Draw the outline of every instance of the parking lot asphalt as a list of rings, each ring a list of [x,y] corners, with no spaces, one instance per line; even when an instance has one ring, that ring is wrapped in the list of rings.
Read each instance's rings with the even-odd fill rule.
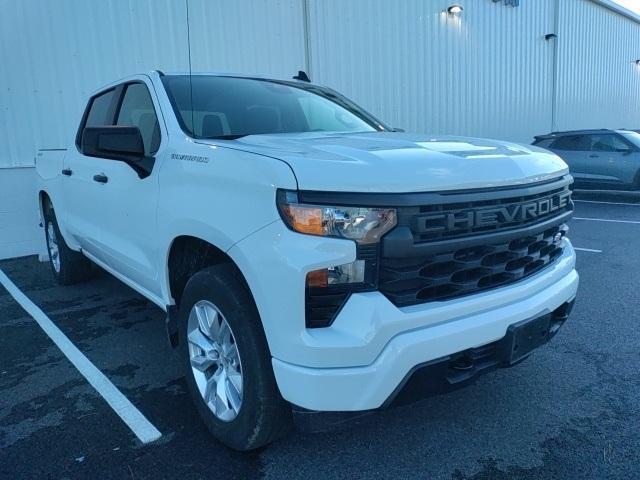
[[[48,265],[30,257],[0,262],[0,268],[124,394],[163,435],[154,443],[142,444],[54,344],[27,312],[0,285],[0,478],[271,478],[408,478],[447,479],[640,478],[640,291],[640,199],[636,196],[588,194],[578,195],[575,216],[589,220],[572,220],[570,234],[574,246],[595,251],[578,251],[578,268],[582,281],[573,315],[553,341],[514,368],[491,372],[466,388],[379,413],[332,433],[312,434],[295,433],[257,452],[236,453],[220,445],[208,435],[189,399],[176,354],[166,342],[163,314],[157,307],[103,271],[88,282],[71,288],[55,285]],[[589,203],[603,200],[620,204]]]

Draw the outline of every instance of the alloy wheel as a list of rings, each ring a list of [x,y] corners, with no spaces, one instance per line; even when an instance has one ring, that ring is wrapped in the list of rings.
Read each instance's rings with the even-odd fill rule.
[[[226,422],[230,422],[236,418],[242,405],[243,385],[243,377],[241,361],[235,338],[230,326],[219,308],[209,301],[201,299],[192,308],[188,317],[187,333],[188,347],[192,372],[199,391],[204,401],[217,418]]]

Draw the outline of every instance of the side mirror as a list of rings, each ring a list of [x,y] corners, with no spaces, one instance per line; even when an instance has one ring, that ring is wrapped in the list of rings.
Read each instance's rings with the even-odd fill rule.
[[[81,150],[84,155],[98,157],[106,158],[128,162],[138,162],[145,157],[144,145],[141,133],[138,127],[134,126],[101,126],[99,127],[85,127],[82,134],[81,146]]]

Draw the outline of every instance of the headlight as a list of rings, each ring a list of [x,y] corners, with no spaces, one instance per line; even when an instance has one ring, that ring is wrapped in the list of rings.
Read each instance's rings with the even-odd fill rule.
[[[306,307],[305,318],[307,328],[318,328],[330,326],[338,312],[352,293],[377,290],[379,244],[381,237],[395,227],[397,220],[396,210],[391,208],[379,208],[344,206],[331,206],[299,203],[297,192],[280,190],[277,194],[278,209],[285,224],[294,231],[305,234],[348,239],[356,241],[356,260],[348,264],[336,265],[308,272],[306,279]]]
[[[371,208],[365,207],[313,205],[298,203],[297,192],[279,190],[277,197],[278,208],[282,218],[289,228],[300,233],[322,236],[327,236],[354,240],[359,244],[370,244],[379,242],[380,238],[396,225],[396,210],[387,208]]]

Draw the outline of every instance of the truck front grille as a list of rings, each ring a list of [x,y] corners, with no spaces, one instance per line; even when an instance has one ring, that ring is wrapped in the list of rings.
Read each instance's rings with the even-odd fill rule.
[[[460,297],[503,286],[523,279],[545,268],[562,254],[562,238],[566,232],[564,224],[571,216],[573,209],[570,189],[571,177],[566,177],[551,182],[518,188],[435,194],[430,204],[421,206],[398,206],[398,226],[383,238],[382,243],[379,273],[379,290],[398,306],[405,306]]]
[[[416,258],[383,258],[381,263],[379,288],[396,306],[405,306],[432,301],[440,301],[471,294],[499,287],[520,280],[541,270],[560,256],[562,252],[561,240],[565,232],[564,228],[556,226],[536,235],[530,235],[505,242],[476,245],[438,254]]]
[[[508,197],[491,198],[491,192],[485,192],[476,199],[471,195],[442,194],[443,203],[411,207],[398,208],[398,226],[409,226],[416,243],[458,238],[474,235],[487,234],[520,228],[552,218],[572,209],[570,201],[571,192],[567,184],[532,193],[518,193],[518,189],[511,190]],[[484,216],[477,216],[480,211]]]

